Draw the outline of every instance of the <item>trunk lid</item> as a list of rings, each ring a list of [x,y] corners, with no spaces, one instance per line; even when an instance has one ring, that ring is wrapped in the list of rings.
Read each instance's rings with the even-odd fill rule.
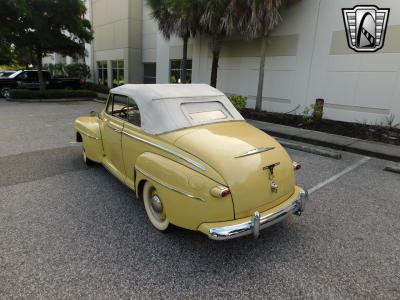
[[[231,191],[234,205],[236,219],[248,216],[257,210],[262,211],[274,207],[287,199],[294,192],[295,179],[292,161],[284,148],[274,139],[246,122],[226,122],[222,123],[205,125],[188,131],[175,140],[175,145],[181,149],[199,158],[215,169],[224,179]],[[278,184],[277,192],[272,190],[272,183]],[[268,166],[274,165],[273,174],[269,171]]]

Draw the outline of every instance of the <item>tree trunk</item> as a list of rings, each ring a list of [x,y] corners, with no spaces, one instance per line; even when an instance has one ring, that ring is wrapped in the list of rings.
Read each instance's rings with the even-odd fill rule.
[[[264,72],[266,56],[267,48],[267,35],[262,38],[261,46],[260,59],[259,72],[258,85],[256,101],[256,105],[255,110],[258,112],[262,110],[262,100],[263,94],[264,76]]]
[[[43,68],[42,57],[42,53],[38,51],[38,53],[36,53],[37,63],[38,78],[39,80],[40,91],[44,91],[46,88],[46,87],[43,76]]]
[[[221,47],[221,38],[218,36],[214,37],[213,36],[212,44],[213,52],[212,50],[213,56],[212,65],[211,76],[210,85],[215,88],[216,88],[217,83],[217,79],[218,67],[220,53]]]
[[[187,59],[188,43],[189,35],[185,35],[183,38],[183,57],[181,63],[181,83],[187,83]]]

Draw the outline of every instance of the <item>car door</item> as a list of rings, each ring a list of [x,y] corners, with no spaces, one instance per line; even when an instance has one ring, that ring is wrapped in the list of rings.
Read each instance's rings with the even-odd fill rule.
[[[23,72],[21,72],[17,77],[16,75],[15,79],[19,87],[24,89],[28,89],[29,87],[29,72],[25,71]]]
[[[105,112],[103,116],[102,137],[103,141],[104,155],[105,155],[104,162],[105,166],[116,176],[121,180],[125,182],[125,173],[123,160],[121,138],[124,125],[127,116],[125,111],[127,106],[127,97],[125,96],[115,94],[111,94],[107,104]]]
[[[28,89],[39,89],[39,84],[38,75],[37,71],[26,71],[22,73],[17,77],[17,78],[21,87],[21,88]]]
[[[126,110],[127,117],[125,125],[123,129],[122,142],[124,160],[125,164],[126,178],[126,184],[133,189],[135,188],[134,175],[134,168],[137,157],[143,153],[149,146],[140,139],[149,140],[148,134],[144,133],[141,127],[141,115],[137,104],[133,98],[129,97],[128,100],[128,106]]]
[[[40,87],[38,75],[38,72],[36,71],[32,71],[28,72],[28,84],[27,88],[32,89],[39,89]]]

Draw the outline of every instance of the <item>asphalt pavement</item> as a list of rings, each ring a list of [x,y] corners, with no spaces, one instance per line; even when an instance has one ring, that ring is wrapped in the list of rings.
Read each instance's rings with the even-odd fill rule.
[[[313,191],[305,213],[300,217],[294,216],[261,232],[258,241],[249,237],[223,242],[212,241],[200,233],[174,228],[171,232],[164,234],[157,232],[148,221],[142,203],[135,199],[132,192],[100,166],[87,168],[81,160],[81,145],[74,143],[73,124],[75,118],[92,110],[100,110],[102,104],[94,102],[60,103],[11,103],[0,100],[0,299],[76,299],[80,298],[123,299],[377,299],[400,299],[400,174],[384,171],[387,161],[339,151],[343,158],[339,160],[289,149],[294,159],[303,165],[298,174],[298,183]]]

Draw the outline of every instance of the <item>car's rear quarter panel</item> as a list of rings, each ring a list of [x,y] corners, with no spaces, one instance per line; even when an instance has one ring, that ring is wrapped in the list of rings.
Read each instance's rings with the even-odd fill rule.
[[[124,127],[124,134],[122,134],[122,152],[125,168],[127,186],[133,187],[135,183],[133,178],[135,166],[137,162],[137,158],[142,154],[148,152],[154,153],[167,158],[173,161],[177,161],[178,163],[203,174],[221,184],[225,184],[223,178],[213,168],[206,164],[196,157],[183,151],[161,137],[163,135],[152,135],[137,129],[137,127],[132,125],[133,124],[126,123]],[[179,153],[205,166],[205,170],[200,170],[189,163],[168,152],[149,144],[150,143],[157,145]],[[147,141],[147,143],[142,141],[140,139]],[[136,139],[131,136],[137,137],[139,139]]]
[[[140,185],[143,180],[150,180],[156,188],[162,199],[166,212],[171,223],[187,229],[196,230],[201,223],[210,222],[226,221],[234,219],[233,203],[230,196],[222,198],[216,198],[210,195],[210,189],[220,184],[203,175],[175,161],[154,153],[146,152],[137,159],[136,168],[136,177],[137,191],[140,191]]]

